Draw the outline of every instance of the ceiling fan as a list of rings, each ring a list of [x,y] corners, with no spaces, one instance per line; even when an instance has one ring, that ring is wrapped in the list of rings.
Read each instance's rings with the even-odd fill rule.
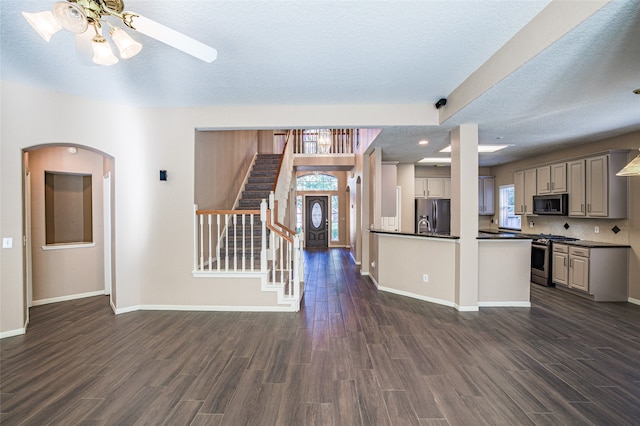
[[[210,63],[217,59],[217,52],[214,48],[134,12],[124,11],[124,0],[67,0],[54,3],[52,10],[34,13],[22,12],[25,18],[44,40],[48,42],[54,34],[63,28],[76,34],[76,48],[79,53],[88,52],[93,52],[93,62],[102,65],[111,65],[118,62],[118,58],[114,55],[106,38],[102,36],[102,24],[106,23],[110,28],[109,32],[113,41],[119,49],[120,57],[127,60],[140,52],[142,45],[129,36],[122,28],[113,25],[104,18],[111,17],[119,18],[126,26],[204,61]]]

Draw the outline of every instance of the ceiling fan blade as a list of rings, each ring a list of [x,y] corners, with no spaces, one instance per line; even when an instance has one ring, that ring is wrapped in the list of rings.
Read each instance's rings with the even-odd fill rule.
[[[138,15],[131,15],[131,27],[137,31],[202,60],[209,63],[213,62],[217,57],[217,50],[177,31],[167,27],[152,20]]]

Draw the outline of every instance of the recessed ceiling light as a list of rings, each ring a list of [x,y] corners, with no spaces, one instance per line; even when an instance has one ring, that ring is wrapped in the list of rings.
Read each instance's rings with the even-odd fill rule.
[[[478,152],[481,153],[492,153],[503,149],[509,146],[505,144],[501,145],[490,145],[485,144],[481,145],[478,145]],[[449,145],[438,152],[446,153],[451,152],[451,146]]]
[[[427,140],[421,140],[417,143],[420,145],[426,145],[430,142]]]
[[[451,163],[451,158],[437,157],[427,157],[420,160],[419,159],[418,163],[430,163],[434,164]]]

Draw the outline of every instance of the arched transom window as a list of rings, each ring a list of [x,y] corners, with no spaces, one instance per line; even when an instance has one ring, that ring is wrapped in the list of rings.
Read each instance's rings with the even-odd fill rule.
[[[297,191],[338,191],[338,178],[327,174],[311,173],[313,174],[302,175],[297,178]]]

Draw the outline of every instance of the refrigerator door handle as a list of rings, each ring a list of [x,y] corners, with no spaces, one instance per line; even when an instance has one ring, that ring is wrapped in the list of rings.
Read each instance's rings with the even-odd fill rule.
[[[434,212],[432,220],[432,229],[435,230],[437,229],[438,223],[437,225],[438,219],[438,215],[437,202],[434,202],[433,204],[434,208]]]

